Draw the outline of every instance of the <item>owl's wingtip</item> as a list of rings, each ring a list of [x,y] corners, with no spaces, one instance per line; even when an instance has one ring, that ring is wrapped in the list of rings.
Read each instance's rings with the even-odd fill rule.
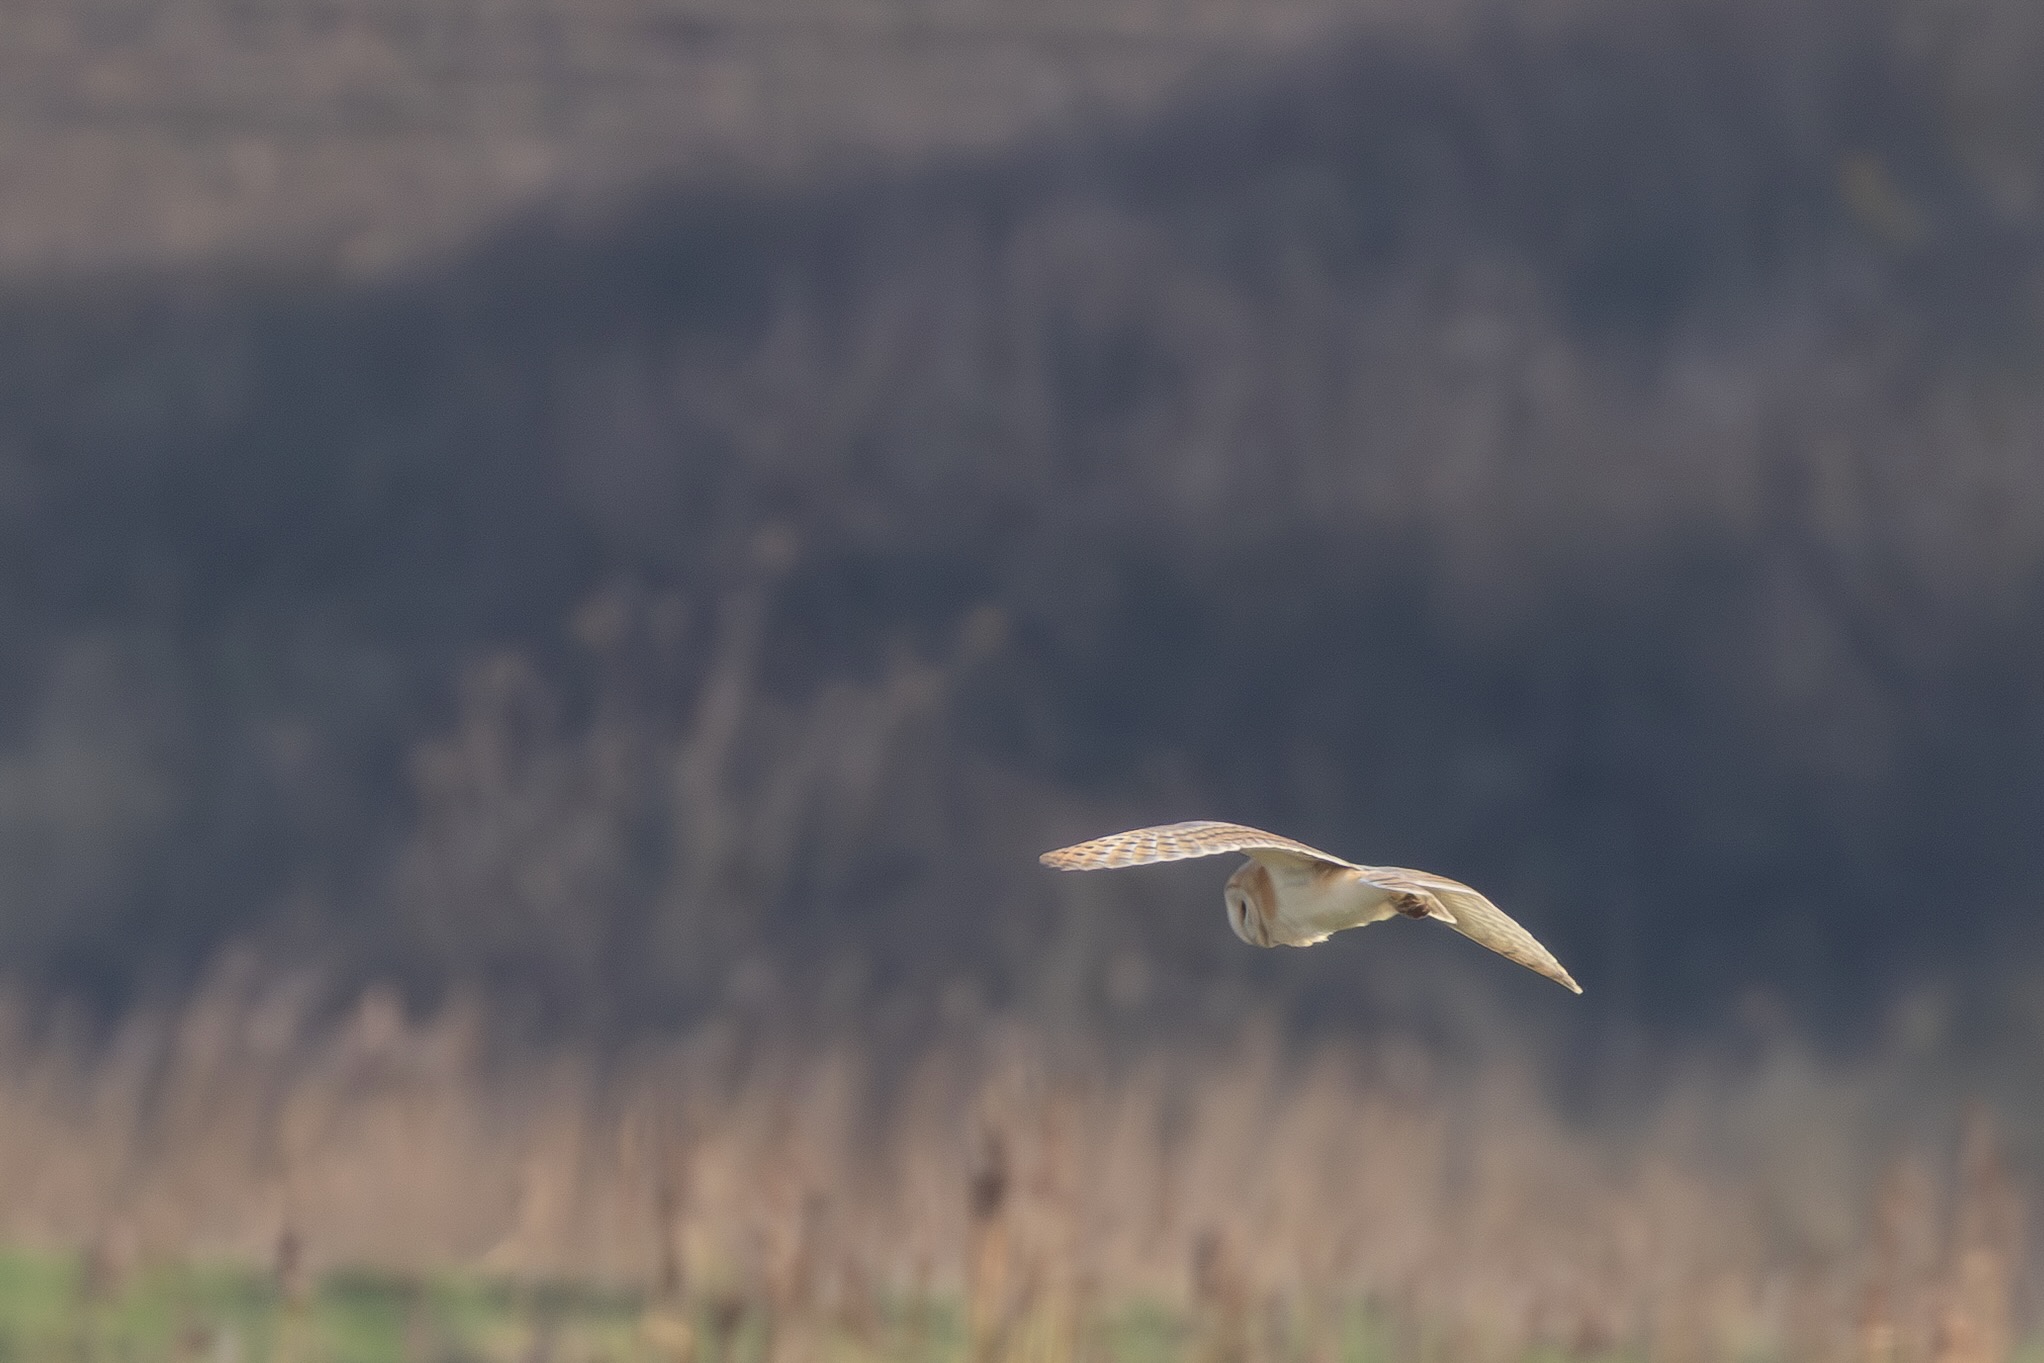
[[[1556,977],[1557,981],[1574,994],[1580,996],[1584,992],[1582,987],[1563,969]]]

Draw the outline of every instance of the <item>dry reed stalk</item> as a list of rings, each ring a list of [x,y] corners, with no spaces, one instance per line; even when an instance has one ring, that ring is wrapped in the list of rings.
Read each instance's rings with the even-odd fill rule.
[[[1076,1126],[1081,1098],[1073,1084],[1053,1084],[1040,1103],[1034,1166],[1024,1188],[1031,1222],[1028,1313],[1018,1357],[1024,1363],[1070,1363],[1082,1353],[1084,1329],[1080,1285],[1083,1273],[1077,1202],[1083,1155]]]
[[[1195,1351],[1201,1363],[1246,1363],[1250,1356],[1251,1294],[1240,1264],[1224,1231],[1210,1227],[1200,1233],[1194,1243],[1191,1258],[1191,1283],[1198,1343]]]
[[[1858,1328],[1861,1358],[1867,1363],[1907,1363],[1927,1357],[1930,1348],[1929,1315],[1940,1249],[1936,1190],[1921,1160],[1906,1157],[1893,1163],[1883,1178],[1876,1194],[1871,1272],[1862,1299]]]
[[[630,1129],[637,1131],[639,1160],[649,1167],[653,1255],[649,1303],[640,1320],[640,1336],[651,1354],[667,1363],[696,1363],[701,1343],[690,1312],[690,1282],[686,1269],[691,1144],[687,1136],[664,1126],[661,1109],[650,1102],[642,1106],[638,1120]]]
[[[1000,1130],[990,1126],[982,1131],[978,1154],[967,1188],[968,1227],[966,1294],[969,1363],[993,1363],[1002,1356],[1010,1320],[1010,1206],[1012,1174],[1009,1165],[1009,1142]]]
[[[2012,1189],[2000,1154],[2000,1139],[1992,1116],[1977,1106],[1968,1112],[1962,1137],[1957,1199],[1953,1210],[1948,1264],[1938,1292],[1939,1305],[1933,1363],[2006,1363],[2014,1348],[2013,1291],[2023,1232],[2022,1206]]]

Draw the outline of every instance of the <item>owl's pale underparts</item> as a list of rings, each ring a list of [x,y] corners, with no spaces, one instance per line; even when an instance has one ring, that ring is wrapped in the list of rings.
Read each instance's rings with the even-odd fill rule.
[[[1287,838],[1231,823],[1196,821],[1133,830],[1041,854],[1042,864],[1060,870],[1108,869],[1239,852],[1250,858],[1229,879],[1223,892],[1230,924],[1240,939],[1254,946],[1312,946],[1343,929],[1365,926],[1399,915],[1438,920],[1480,944],[1581,994],[1581,988],[1545,947],[1480,893],[1456,881],[1417,870],[1357,865]]]

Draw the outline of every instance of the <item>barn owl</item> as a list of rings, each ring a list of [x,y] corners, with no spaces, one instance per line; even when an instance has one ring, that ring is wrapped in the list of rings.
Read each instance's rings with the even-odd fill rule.
[[[1237,936],[1253,946],[1312,946],[1343,929],[1368,925],[1397,915],[1438,920],[1480,944],[1581,994],[1581,988],[1545,947],[1480,893],[1458,882],[1418,870],[1356,865],[1288,838],[1229,823],[1196,821],[1134,830],[1047,852],[1039,858],[1044,865],[1061,870],[1108,869],[1242,851],[1250,858],[1226,882],[1224,898],[1230,923]]]

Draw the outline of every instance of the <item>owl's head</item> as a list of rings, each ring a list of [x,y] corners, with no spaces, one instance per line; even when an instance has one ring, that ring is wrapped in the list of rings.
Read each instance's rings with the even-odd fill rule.
[[[1255,860],[1249,860],[1230,877],[1224,889],[1224,899],[1231,928],[1242,941],[1253,946],[1268,947],[1272,945],[1268,927],[1275,913],[1274,890],[1267,869]]]

